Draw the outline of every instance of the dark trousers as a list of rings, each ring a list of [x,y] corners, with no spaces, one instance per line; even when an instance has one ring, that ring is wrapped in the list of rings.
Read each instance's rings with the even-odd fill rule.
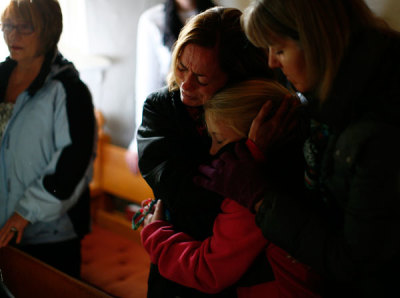
[[[76,238],[76,239],[69,240],[61,242],[39,244],[31,245],[17,246],[19,249],[53,267],[75,278],[80,279],[81,255],[81,244],[80,239]]]

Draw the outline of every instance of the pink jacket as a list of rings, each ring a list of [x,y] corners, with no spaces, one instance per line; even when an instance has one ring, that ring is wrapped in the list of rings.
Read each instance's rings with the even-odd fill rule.
[[[143,246],[149,254],[152,262],[157,265],[162,276],[185,286],[194,288],[207,293],[216,293],[238,281],[247,270],[259,253],[264,249],[271,264],[276,280],[249,287],[237,289],[238,297],[285,297],[319,297],[318,292],[320,281],[319,277],[306,266],[298,262],[281,249],[265,239],[260,230],[256,225],[254,215],[248,210],[230,199],[225,199],[220,207],[222,211],[216,218],[213,229],[213,235],[203,241],[196,241],[187,234],[174,232],[172,225],[165,221],[156,221],[146,226],[141,233]]]

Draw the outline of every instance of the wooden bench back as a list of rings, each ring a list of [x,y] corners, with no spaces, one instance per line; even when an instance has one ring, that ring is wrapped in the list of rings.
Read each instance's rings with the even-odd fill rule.
[[[0,248],[0,267],[5,284],[10,291],[16,298],[21,297],[53,297],[64,298],[77,297],[81,298],[92,297],[110,297],[108,294],[74,278],[73,278],[17,249],[10,246]]]
[[[98,192],[105,192],[120,197],[124,199],[138,204],[145,199],[154,197],[152,190],[140,174],[138,175],[133,174],[129,169],[126,162],[125,155],[127,149],[114,145],[110,143],[110,137],[103,131],[104,118],[101,112],[97,110],[96,115],[99,131],[98,147],[97,156],[94,167],[94,176],[91,185],[91,190],[94,195]]]

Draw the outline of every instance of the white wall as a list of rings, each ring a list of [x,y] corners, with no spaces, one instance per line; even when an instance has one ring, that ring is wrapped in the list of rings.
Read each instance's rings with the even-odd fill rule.
[[[397,30],[400,31],[400,1],[398,0],[365,0],[366,2],[376,14],[384,18],[389,24],[390,25]]]
[[[137,22],[139,15],[147,8],[162,1],[156,0],[86,0],[87,19],[89,47],[90,53],[104,56],[108,58],[111,64],[103,73],[102,82],[96,86],[98,97],[94,99],[96,107],[102,110],[107,120],[105,129],[111,136],[113,143],[122,146],[127,146],[132,136],[134,128],[134,118],[135,113],[134,109],[135,55]]]
[[[252,0],[215,0],[213,1],[219,5],[220,5],[228,7],[233,7],[237,8],[241,10],[244,10],[248,5],[251,1]]]

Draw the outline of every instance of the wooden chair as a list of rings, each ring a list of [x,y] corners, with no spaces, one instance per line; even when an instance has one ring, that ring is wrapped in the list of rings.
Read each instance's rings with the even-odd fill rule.
[[[121,212],[118,212],[111,204],[110,196],[115,196],[123,200],[128,203],[135,203],[139,205],[143,200],[154,197],[153,192],[141,175],[135,175],[129,169],[126,162],[125,155],[127,149],[114,145],[110,143],[110,137],[104,132],[103,128],[105,121],[104,117],[100,111],[96,109],[96,115],[98,126],[99,135],[97,152],[97,156],[94,167],[94,176],[91,185],[91,191],[94,222],[100,226],[107,228],[124,236],[137,239],[138,233],[133,233],[131,224]]]

